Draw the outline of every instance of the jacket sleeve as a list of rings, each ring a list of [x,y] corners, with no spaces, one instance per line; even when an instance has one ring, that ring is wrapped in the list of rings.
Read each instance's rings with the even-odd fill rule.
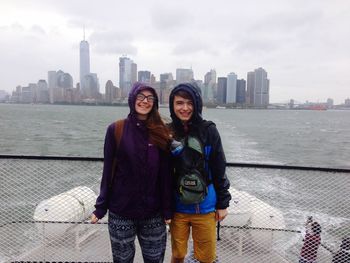
[[[115,154],[116,148],[114,133],[115,126],[113,122],[108,128],[105,136],[104,149],[104,157],[103,172],[100,187],[100,192],[97,198],[95,206],[96,210],[93,212],[96,217],[100,219],[104,217],[107,211],[108,207],[109,183],[111,180],[112,169],[113,159]]]
[[[209,137],[209,143],[212,147],[211,153],[209,157],[209,168],[211,172],[214,185],[217,197],[216,209],[224,209],[228,207],[231,199],[231,195],[229,191],[230,183],[227,177],[225,172],[226,168],[226,160],[219,133],[215,125],[211,125],[208,127]]]
[[[172,177],[170,165],[170,154],[160,150],[159,152],[160,156],[160,171],[161,184],[160,182],[161,187],[162,207],[164,219],[168,220],[172,218],[173,217],[172,206],[173,202],[172,197],[173,199]]]

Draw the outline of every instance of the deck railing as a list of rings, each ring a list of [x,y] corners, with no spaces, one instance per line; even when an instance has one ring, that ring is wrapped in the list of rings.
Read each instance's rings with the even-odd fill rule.
[[[305,232],[305,221],[310,216],[321,225],[321,244],[317,251],[317,262],[331,262],[334,255],[339,249],[342,240],[350,235],[350,174],[350,169],[337,169],[255,164],[227,163],[227,174],[231,183],[232,200],[229,215],[218,228],[217,262],[298,262]],[[0,262],[25,261],[112,262],[106,218],[95,225],[89,224],[88,217],[92,211],[96,196],[99,190],[103,160],[99,158],[12,156],[0,155]],[[169,262],[171,251],[169,241],[165,262]],[[190,248],[186,262],[194,262]],[[135,262],[142,262],[140,252],[138,248]]]

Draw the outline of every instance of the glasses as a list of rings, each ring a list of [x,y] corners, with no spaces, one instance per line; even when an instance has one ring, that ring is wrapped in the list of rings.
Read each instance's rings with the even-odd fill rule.
[[[151,95],[145,96],[144,94],[141,93],[137,94],[136,99],[136,100],[140,101],[144,101],[145,97],[147,100],[147,102],[154,102],[155,100],[155,96]]]

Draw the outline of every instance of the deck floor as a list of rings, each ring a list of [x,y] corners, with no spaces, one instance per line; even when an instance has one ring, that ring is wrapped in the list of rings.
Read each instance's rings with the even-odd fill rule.
[[[42,240],[39,245],[23,254],[14,261],[35,261],[58,262],[112,262],[112,257],[108,232],[106,225],[97,225],[94,229],[89,228],[88,233],[81,236],[77,235],[77,230],[71,231],[66,236],[61,239],[57,239],[53,241],[46,241]],[[218,256],[217,263],[233,262],[242,263],[291,263],[279,255],[270,247],[258,247],[248,239],[243,237],[234,230],[225,230],[220,232],[221,240],[217,242],[217,254]],[[164,262],[170,262],[171,250],[170,234],[168,234],[166,254]],[[198,261],[193,258],[192,242],[189,243],[189,252],[185,262],[189,262],[194,263]],[[140,248],[137,241],[137,247],[134,262],[143,262]]]

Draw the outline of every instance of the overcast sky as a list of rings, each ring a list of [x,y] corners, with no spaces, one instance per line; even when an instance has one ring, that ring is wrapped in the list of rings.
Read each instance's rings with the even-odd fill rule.
[[[213,68],[221,78],[234,71],[239,77],[246,79],[247,72],[262,66],[269,74],[271,102],[285,102],[292,98],[298,101],[324,101],[329,97],[340,103],[350,96],[350,0],[228,0],[224,1],[192,0],[160,1],[110,0],[106,1],[66,0],[0,0],[0,90],[13,91],[17,85],[25,86],[29,83],[35,83],[40,79],[47,79],[47,71],[60,69],[71,74],[75,83],[79,81],[79,43],[83,38],[83,24],[86,28],[86,38],[90,45],[90,63],[91,71],[98,74],[102,93],[107,79],[112,80],[115,85],[119,86],[118,66],[119,58],[122,54],[127,54],[138,66],[138,70],[150,70],[159,81],[159,73],[172,72],[174,76],[176,68],[192,68],[196,79],[204,80],[204,74]]]

